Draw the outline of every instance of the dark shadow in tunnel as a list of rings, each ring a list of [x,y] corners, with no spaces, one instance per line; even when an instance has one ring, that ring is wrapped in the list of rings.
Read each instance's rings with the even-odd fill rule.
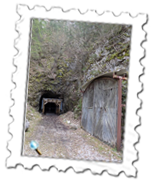
[[[54,98],[58,99],[61,98],[62,100],[62,95],[60,94],[54,94],[51,92],[47,91],[43,91],[42,94],[41,98],[40,96],[39,105],[39,111],[41,114],[42,110],[42,102],[43,98]],[[45,113],[56,113],[56,104],[54,103],[50,103],[50,102],[46,104],[45,107]]]
[[[56,104],[54,103],[50,103],[50,102],[46,104],[45,107],[45,114],[48,113],[56,113]]]

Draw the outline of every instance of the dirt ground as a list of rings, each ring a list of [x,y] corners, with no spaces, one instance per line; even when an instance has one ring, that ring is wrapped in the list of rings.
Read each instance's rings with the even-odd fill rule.
[[[92,160],[110,162],[115,162],[122,163],[122,152],[117,152],[116,149],[109,146],[104,143],[91,135],[87,132],[82,129],[80,125],[80,120],[74,120],[72,112],[68,112],[59,116],[55,114],[49,114],[43,115],[41,120],[34,118],[30,123],[30,127],[29,131],[25,133],[25,139],[23,155],[26,156],[39,156],[36,151],[31,149],[29,145],[32,139],[33,140],[37,141],[39,145],[39,149],[42,154],[41,156],[43,157],[58,158],[62,158],[78,160]]]

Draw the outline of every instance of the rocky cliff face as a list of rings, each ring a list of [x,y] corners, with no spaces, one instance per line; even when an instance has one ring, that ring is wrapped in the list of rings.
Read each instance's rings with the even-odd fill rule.
[[[89,80],[94,78],[102,73],[113,72],[125,69],[128,71],[129,65],[129,60],[130,42],[131,28],[124,26],[120,31],[108,38],[104,44],[100,44],[93,54],[90,54],[90,57],[87,63],[86,64],[86,68],[84,78],[84,83],[85,83]]]
[[[41,98],[43,94],[50,94],[52,98],[53,97],[59,98],[58,97],[65,99],[64,100],[64,104],[65,108],[64,111],[71,110],[72,110],[80,96],[80,93],[77,93],[78,84],[76,80],[70,80],[62,81],[60,77],[58,76],[60,75],[59,71],[56,66],[53,69],[54,64],[54,60],[53,63],[51,59],[50,63],[47,59],[42,59],[39,61],[31,60],[30,65],[29,74],[28,93],[28,101],[32,106],[37,108],[39,111],[39,106],[40,98]]]
[[[55,62],[53,55],[48,52],[42,56],[41,55],[40,59],[35,60],[31,58],[30,63],[29,73],[28,96],[28,101],[31,105],[39,110],[39,104],[41,96],[46,93],[50,93],[54,97],[59,97],[64,99],[64,111],[73,110],[71,111],[80,112],[81,110],[81,103],[82,103],[81,99],[82,95],[80,91],[80,87],[88,81],[94,78],[100,74],[103,73],[117,71],[121,69],[128,69],[129,65],[130,38],[131,34],[131,26],[122,26],[122,28],[105,39],[104,43],[100,43],[93,47],[91,52],[86,58],[86,62],[83,68],[81,69],[80,74],[73,73],[74,69],[74,63],[72,66],[70,63],[70,68],[68,68],[70,62],[62,62],[62,58],[59,58],[59,61]],[[74,61],[76,62],[79,60],[77,59]],[[66,71],[63,69],[67,69]]]

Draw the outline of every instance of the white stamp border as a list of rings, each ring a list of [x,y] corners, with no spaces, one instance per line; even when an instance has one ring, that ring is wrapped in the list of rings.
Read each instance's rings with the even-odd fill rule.
[[[135,18],[130,17],[128,13],[124,13],[117,17],[112,14],[107,12],[100,16],[99,16],[94,12],[88,11],[86,14],[82,15],[76,10],[72,10],[69,12],[65,13],[60,9],[53,9],[47,13],[44,7],[35,7],[35,9],[30,11],[26,6],[19,6],[18,12],[21,16],[21,20],[18,21],[16,25],[19,32],[19,37],[16,41],[16,47],[19,51],[19,53],[15,59],[14,62],[18,69],[16,73],[13,76],[13,81],[16,82],[17,86],[12,92],[12,98],[15,99],[15,105],[11,109],[11,115],[15,118],[14,122],[10,126],[10,131],[13,137],[9,142],[8,149],[11,150],[11,156],[7,160],[7,167],[14,167],[17,163],[21,163],[26,167],[30,169],[34,164],[38,164],[41,169],[47,169],[53,165],[60,170],[65,171],[68,167],[72,166],[76,172],[83,171],[87,168],[91,170],[92,173],[100,173],[104,170],[108,170],[108,173],[117,175],[120,171],[124,171],[127,176],[135,176],[136,170],[132,163],[134,161],[137,159],[137,151],[132,145],[138,141],[138,134],[134,129],[139,123],[139,118],[135,113],[140,104],[137,95],[141,88],[141,84],[138,79],[138,76],[141,74],[142,70],[141,66],[139,64],[139,60],[143,55],[144,51],[140,45],[145,36],[145,32],[142,30],[142,26],[146,20],[146,15],[140,14]],[[124,148],[123,157],[123,164],[107,163],[85,161],[67,160],[45,158],[25,157],[21,156],[22,135],[24,118],[26,89],[28,59],[29,49],[30,21],[31,18],[43,18],[65,20],[77,20],[82,21],[110,23],[128,24],[132,25],[131,45],[130,56],[130,62],[128,88],[127,110],[126,113],[125,136]]]

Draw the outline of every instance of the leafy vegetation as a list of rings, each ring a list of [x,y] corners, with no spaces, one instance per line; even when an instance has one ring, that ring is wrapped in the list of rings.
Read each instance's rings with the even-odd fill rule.
[[[31,46],[30,63],[29,81],[28,92],[28,100],[32,106],[37,107],[38,105],[38,98],[42,90],[47,91],[51,91],[52,93],[56,93],[63,94],[65,98],[66,110],[74,110],[76,116],[80,116],[82,102],[81,99],[81,85],[85,83],[88,79],[92,79],[101,73],[109,71],[111,68],[111,63],[114,59],[115,61],[120,60],[129,56],[129,41],[125,40],[130,37],[131,30],[131,26],[124,25],[110,24],[96,23],[72,21],[50,20],[44,19],[33,19],[32,22]],[[126,64],[128,64],[126,59]]]
[[[75,120],[76,119],[81,115],[82,109],[82,98],[80,98],[78,102],[76,108],[75,106],[74,115]]]

